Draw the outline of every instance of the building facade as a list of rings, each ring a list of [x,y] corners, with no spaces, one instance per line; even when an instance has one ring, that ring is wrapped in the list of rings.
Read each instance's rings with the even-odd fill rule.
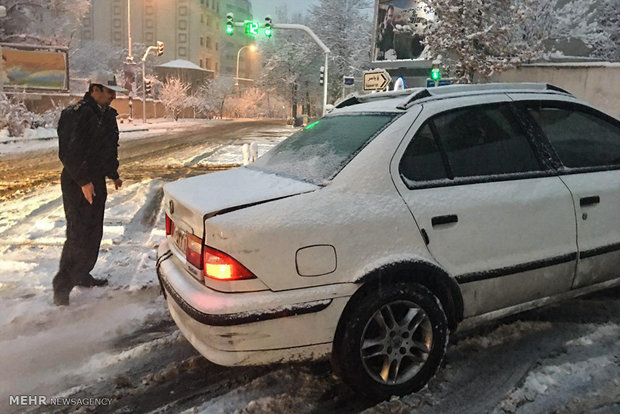
[[[184,59],[212,72],[216,75],[221,71],[220,63],[222,30],[221,29],[221,0],[92,0],[90,10],[84,18],[79,37],[82,44],[95,40],[108,42],[118,47],[128,48],[128,1],[130,5],[132,44],[155,45],[157,41],[163,41],[165,45],[165,54],[160,59],[161,63],[178,59]],[[142,56],[134,56],[134,60],[138,61]]]

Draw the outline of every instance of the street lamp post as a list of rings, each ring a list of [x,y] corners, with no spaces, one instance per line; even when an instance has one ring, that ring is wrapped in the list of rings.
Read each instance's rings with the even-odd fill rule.
[[[128,41],[128,55],[126,61],[126,63],[130,69],[134,77],[135,75],[133,64],[132,46],[131,29],[131,0],[127,0],[127,19]],[[131,82],[131,89],[129,93],[128,101],[129,109],[129,119],[132,120],[133,118],[133,104],[132,100],[133,96],[133,84],[135,80]],[[143,104],[144,107],[144,101]]]
[[[256,45],[254,44],[249,44],[251,45],[247,45],[240,48],[237,54],[236,69],[235,86],[239,85],[238,81],[239,79],[239,67],[240,53],[245,49],[249,48],[251,52],[256,50]]]

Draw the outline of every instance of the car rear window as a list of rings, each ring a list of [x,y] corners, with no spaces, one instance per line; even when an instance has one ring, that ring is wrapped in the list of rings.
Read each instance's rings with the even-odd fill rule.
[[[319,185],[324,184],[330,180],[366,145],[383,129],[392,121],[397,114],[388,113],[378,114],[359,114],[328,116],[308,125],[302,130],[294,134],[276,146],[250,166],[250,168],[285,176]]]

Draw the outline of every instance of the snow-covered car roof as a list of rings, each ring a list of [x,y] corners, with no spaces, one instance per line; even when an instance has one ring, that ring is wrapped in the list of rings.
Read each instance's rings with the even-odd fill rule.
[[[417,88],[360,95],[356,94],[348,96],[336,104],[333,113],[357,112],[397,112],[406,110],[415,104],[432,100],[454,98],[466,96],[505,93],[525,92],[530,93],[558,94],[565,96],[572,96],[570,93],[556,86],[544,83],[490,83],[486,84],[451,85],[432,88]]]

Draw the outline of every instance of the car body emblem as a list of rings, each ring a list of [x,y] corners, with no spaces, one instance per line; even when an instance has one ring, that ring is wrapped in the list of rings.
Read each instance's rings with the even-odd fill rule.
[[[174,214],[174,204],[173,200],[170,200],[169,203],[169,208],[170,214]]]

